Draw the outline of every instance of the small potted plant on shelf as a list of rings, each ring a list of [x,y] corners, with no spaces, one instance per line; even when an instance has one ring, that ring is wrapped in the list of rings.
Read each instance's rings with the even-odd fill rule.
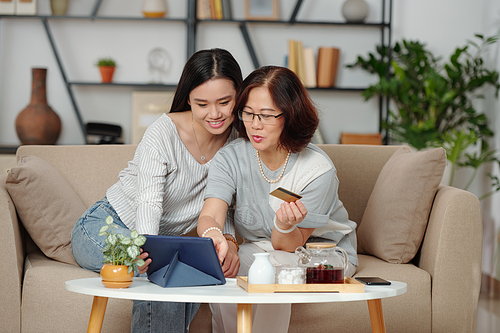
[[[114,59],[107,57],[109,58],[100,58],[96,61],[95,65],[99,67],[101,74],[102,79],[102,83],[111,83],[116,66],[116,63]]]
[[[113,218],[109,215],[105,220],[105,225],[100,229],[99,236],[105,236],[105,246],[102,251],[104,255],[103,265],[100,273],[102,278],[102,282],[106,287],[113,288],[127,288],[132,284],[133,272],[138,272],[137,266],[144,266],[144,260],[136,258],[140,255],[140,248],[146,241],[146,237],[133,230],[129,237],[119,233],[114,233],[117,226],[113,224]]]

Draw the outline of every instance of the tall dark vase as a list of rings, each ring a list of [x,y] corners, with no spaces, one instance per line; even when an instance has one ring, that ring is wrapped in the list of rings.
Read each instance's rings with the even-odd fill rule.
[[[47,103],[46,92],[46,80],[47,68],[32,68],[32,87],[31,102],[25,109],[20,112],[16,119],[15,125],[17,134],[20,140],[23,145],[45,145],[55,144],[59,136],[61,129],[61,122],[59,117]]]

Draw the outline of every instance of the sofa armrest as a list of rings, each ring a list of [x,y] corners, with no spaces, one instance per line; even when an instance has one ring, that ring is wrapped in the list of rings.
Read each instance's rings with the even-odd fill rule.
[[[2,280],[0,283],[0,292],[3,304],[10,304],[0,311],[0,322],[2,322],[2,330],[9,332],[20,332],[20,326],[21,293],[24,261],[25,255],[23,239],[22,228],[19,223],[13,202],[5,187],[6,176],[0,176],[0,252],[3,258]]]
[[[475,328],[475,321],[481,281],[482,235],[482,218],[480,202],[476,196],[470,192],[447,186],[441,186],[436,193],[422,247],[418,266],[431,274],[432,284],[432,332],[473,332]]]

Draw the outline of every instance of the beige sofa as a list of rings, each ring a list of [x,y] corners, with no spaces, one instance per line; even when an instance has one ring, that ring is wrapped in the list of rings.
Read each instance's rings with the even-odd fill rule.
[[[468,192],[441,185],[433,199],[424,237],[416,257],[407,264],[394,264],[370,255],[359,255],[358,276],[378,276],[388,279],[403,281],[409,285],[405,295],[382,300],[387,332],[474,332],[477,305],[480,286],[482,226],[480,205],[476,197]],[[92,303],[92,297],[65,291],[64,282],[71,279],[99,276],[74,265],[50,259],[42,253],[25,230],[15,209],[22,204],[18,198],[15,206],[5,186],[5,176],[0,177],[0,247],[3,259],[0,291],[2,308],[0,312],[0,332],[82,332],[86,329]],[[50,163],[67,181],[87,208],[103,196],[107,188],[116,181],[118,173],[133,156],[135,145],[99,146],[23,146],[18,149],[18,156],[35,155]],[[379,174],[387,161],[399,147],[389,146],[322,145],[323,149],[330,155],[337,168],[340,182],[339,194],[353,221],[360,223]],[[371,332],[367,302],[293,305],[289,332]],[[129,330],[131,317],[131,301],[111,299],[108,304],[102,332],[125,332]],[[210,332],[210,311],[204,303],[192,324],[190,332]],[[75,221],[63,221],[72,226]],[[359,240],[358,248],[363,246]]]

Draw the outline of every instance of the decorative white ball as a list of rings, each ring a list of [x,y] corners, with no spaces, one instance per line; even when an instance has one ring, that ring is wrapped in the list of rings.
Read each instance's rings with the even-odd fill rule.
[[[363,0],[347,0],[342,7],[342,13],[345,19],[349,22],[363,22],[369,14],[369,7],[367,3]]]

